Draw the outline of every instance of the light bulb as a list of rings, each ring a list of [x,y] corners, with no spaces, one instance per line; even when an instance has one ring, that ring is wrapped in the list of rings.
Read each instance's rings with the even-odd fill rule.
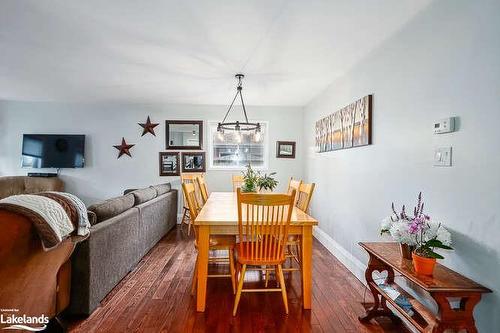
[[[222,131],[218,131],[217,135],[219,140],[223,141],[224,139],[224,135]]]
[[[255,142],[259,142],[261,138],[261,134],[260,131],[256,131],[255,135],[254,133],[254,138]]]
[[[243,142],[242,141],[242,136],[241,131],[237,131],[236,134],[236,141],[239,143]]]

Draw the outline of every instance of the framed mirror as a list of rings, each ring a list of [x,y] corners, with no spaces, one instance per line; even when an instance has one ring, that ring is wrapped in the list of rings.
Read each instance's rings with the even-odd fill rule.
[[[166,120],[166,149],[185,150],[202,150],[203,144],[203,121],[189,120]]]

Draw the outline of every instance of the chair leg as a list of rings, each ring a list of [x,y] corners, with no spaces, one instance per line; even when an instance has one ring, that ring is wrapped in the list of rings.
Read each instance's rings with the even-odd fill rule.
[[[287,296],[283,273],[282,266],[277,264],[279,277],[281,288],[282,296],[286,314],[288,314],[289,313],[288,308]]]
[[[238,284],[238,286],[236,294],[235,301],[233,309],[233,316],[236,316],[237,311],[242,291],[243,284],[246,270],[246,264],[243,264],[241,272],[241,275]]]
[[[234,250],[231,248],[228,249],[229,253],[229,262],[231,278],[233,293],[234,295],[236,292],[236,273],[234,265]]]
[[[267,266],[262,266],[264,267],[264,271],[263,271],[265,274],[265,285],[266,289],[268,287],[269,277],[269,272],[267,270]]]
[[[194,271],[193,276],[191,288],[191,295],[194,295],[196,290],[197,280],[197,272],[198,262],[198,258],[197,256],[195,263]]]
[[[192,221],[189,217],[188,224],[188,230],[187,235],[190,236],[190,232],[192,223]]]
[[[184,224],[189,224],[185,222],[189,218],[188,213],[188,209],[185,207],[183,207],[183,212],[181,222],[181,231],[183,231],[183,228]]]
[[[277,264],[275,267],[275,278],[277,285],[277,287],[280,287],[279,273],[278,266]]]

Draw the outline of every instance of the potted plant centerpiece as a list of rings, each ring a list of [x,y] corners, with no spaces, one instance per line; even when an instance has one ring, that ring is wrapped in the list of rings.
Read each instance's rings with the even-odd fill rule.
[[[261,173],[252,169],[250,164],[248,164],[246,169],[243,173],[243,183],[241,188],[242,192],[272,192],[277,185],[278,185],[278,181],[272,177],[277,173],[273,172],[269,174],[260,175]]]
[[[381,230],[381,234],[387,233],[391,235],[394,240],[400,243],[403,257],[407,259],[412,259],[415,270],[417,274],[426,275],[432,275],[435,264],[437,259],[445,259],[441,255],[435,252],[435,249],[441,249],[452,250],[451,246],[451,235],[442,224],[431,219],[431,217],[423,213],[424,207],[421,193],[419,193],[417,205],[414,209],[413,216],[407,215],[404,204],[400,213],[396,212],[393,202],[392,207],[393,214],[382,221]]]

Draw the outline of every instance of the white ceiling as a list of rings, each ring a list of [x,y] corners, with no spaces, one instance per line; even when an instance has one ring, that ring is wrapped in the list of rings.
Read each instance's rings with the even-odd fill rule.
[[[91,101],[147,102],[203,104],[230,104],[236,81],[232,76],[239,71],[245,72],[244,89],[245,103],[252,105],[305,105],[329,85],[399,29],[428,4],[431,0],[381,0],[377,1],[263,0],[149,0],[145,1],[129,0],[1,0],[0,5],[0,99],[39,101]]]

